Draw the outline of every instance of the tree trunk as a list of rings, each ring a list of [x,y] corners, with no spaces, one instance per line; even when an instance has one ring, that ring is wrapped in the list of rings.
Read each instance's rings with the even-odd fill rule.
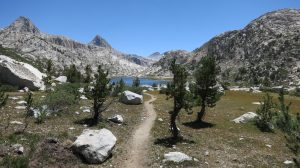
[[[93,120],[93,124],[98,124],[99,120],[99,109],[98,105],[96,101],[94,101],[94,113]]]
[[[205,114],[205,107],[206,109],[205,103],[202,103],[201,107],[201,111],[199,113],[198,111],[197,120],[198,122],[202,122],[204,117],[205,117],[206,112]]]
[[[170,126],[172,134],[174,139],[177,139],[179,136],[179,131],[176,125],[176,119],[179,112],[180,111],[174,108],[174,110],[171,114]]]

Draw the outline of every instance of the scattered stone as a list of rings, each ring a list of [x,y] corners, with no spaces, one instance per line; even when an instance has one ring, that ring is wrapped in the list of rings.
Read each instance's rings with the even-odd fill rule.
[[[163,119],[162,118],[158,118],[158,121],[163,122]]]
[[[78,89],[79,93],[84,93],[84,88],[80,88]]]
[[[261,105],[263,103],[259,102],[252,102],[252,104],[257,105]]]
[[[24,92],[29,92],[30,91],[28,87],[25,87],[23,88]]]
[[[83,111],[81,112],[90,113],[91,112],[89,107],[85,106],[83,106],[79,108]]]
[[[61,83],[66,83],[67,81],[67,77],[65,76],[60,76],[55,79],[54,80]]]
[[[23,123],[19,121],[11,121],[10,124],[22,125]]]
[[[287,160],[283,162],[286,166],[287,165],[294,164],[294,162],[290,160]]]
[[[56,83],[51,83],[52,88],[53,87],[56,87]]]
[[[258,115],[256,113],[252,112],[248,112],[239,117],[233,120],[232,121],[236,123],[246,123],[250,121],[255,119]]]
[[[267,147],[271,148],[272,146],[273,145],[266,144]]]
[[[82,95],[81,94],[80,99],[85,100],[89,99],[84,95]]]
[[[116,123],[123,123],[124,121],[122,116],[120,115],[115,115],[115,116],[108,118],[108,120]]]
[[[76,110],[75,114],[79,115],[81,114],[77,111]]]
[[[15,109],[21,110],[25,110],[26,108],[26,106],[16,106]]]
[[[27,102],[23,100],[22,101],[18,101],[17,104],[21,106],[26,106],[27,104]]]
[[[70,127],[69,130],[74,130],[75,128],[74,127]]]
[[[209,156],[209,151],[205,151],[204,155],[207,156]]]
[[[192,157],[189,156],[183,153],[179,152],[170,152],[166,154],[164,154],[164,158],[163,162],[170,161],[172,161],[178,163],[186,161],[192,161]]]
[[[142,104],[143,102],[143,96],[132,92],[130,91],[125,91],[121,94],[120,98],[120,102],[124,103],[125,104],[135,105]]]
[[[94,130],[87,129],[82,132],[82,133],[76,140],[73,144],[72,147],[73,151],[83,157],[83,158],[87,163],[96,164],[104,162],[111,154],[117,140],[115,136],[108,129]]]
[[[12,144],[13,151],[18,154],[20,155],[24,153],[24,147],[20,144],[14,144],[13,146]]]
[[[9,99],[15,100],[19,100],[21,98],[17,97],[9,97]]]

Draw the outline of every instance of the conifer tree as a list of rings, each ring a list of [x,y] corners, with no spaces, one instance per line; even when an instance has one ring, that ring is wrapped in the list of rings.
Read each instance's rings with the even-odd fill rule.
[[[201,107],[201,109],[197,116],[197,121],[202,122],[203,118],[205,115],[206,111],[206,107],[214,107],[219,99],[220,98],[220,94],[218,93],[218,89],[219,88],[215,87],[217,83],[217,76],[219,72],[219,68],[216,63],[215,58],[211,56],[205,56],[200,60],[196,69],[194,75],[196,81],[194,90],[196,95],[200,100],[199,103]]]
[[[132,87],[139,87],[140,85],[140,81],[139,77],[135,77],[135,79],[133,81]]]
[[[166,94],[169,96],[167,97],[172,97],[174,102],[173,109],[173,110],[170,114],[170,128],[174,139],[175,138],[176,139],[180,137],[180,134],[176,124],[176,120],[178,115],[182,108],[183,108],[187,111],[191,109],[191,105],[189,101],[189,97],[190,97],[189,93],[186,89],[186,86],[188,74],[186,70],[182,65],[178,64],[176,64],[176,59],[173,59],[170,65],[170,70],[173,74],[173,80],[168,86]]]
[[[93,105],[94,112],[93,119],[93,124],[97,124],[102,118],[102,114],[101,113],[106,110],[108,106],[104,106],[104,104],[106,101],[108,96],[109,96],[111,88],[110,88],[109,84],[110,80],[108,77],[108,71],[106,72],[102,69],[100,65],[98,67],[97,74],[95,74],[95,83],[94,87],[91,92],[91,97],[92,97],[94,102]]]
[[[90,83],[92,79],[91,74],[92,74],[92,70],[90,65],[87,65],[85,68],[85,76],[84,83]]]

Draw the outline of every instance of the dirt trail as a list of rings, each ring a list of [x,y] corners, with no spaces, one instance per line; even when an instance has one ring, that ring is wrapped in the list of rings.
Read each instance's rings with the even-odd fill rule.
[[[129,153],[127,156],[128,160],[126,160],[124,168],[139,168],[146,167],[145,162],[147,158],[147,148],[149,145],[150,139],[151,137],[150,132],[156,118],[156,113],[153,106],[152,102],[156,100],[156,99],[157,98],[152,95],[145,93],[146,94],[152,97],[151,98],[150,100],[144,103],[144,108],[145,112],[144,114],[146,118],[143,121],[137,128],[134,132],[132,137],[131,142]]]

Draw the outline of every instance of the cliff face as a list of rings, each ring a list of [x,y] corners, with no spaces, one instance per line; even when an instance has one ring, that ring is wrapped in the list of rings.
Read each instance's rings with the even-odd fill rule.
[[[26,59],[34,61],[43,61],[46,59],[51,59],[58,70],[61,69],[74,63],[81,71],[86,65],[90,64],[94,70],[100,63],[105,68],[109,70],[110,75],[114,76],[131,75],[137,75],[149,65],[147,62],[152,60],[146,59],[139,61],[140,58],[134,58],[133,62],[130,55],[119,52],[113,48],[111,46],[107,41],[98,35],[88,44],[83,44],[74,40],[62,36],[45,34],[41,32],[30,20],[24,17],[20,17],[7,28],[0,30],[0,43],[3,47],[16,49],[15,50],[19,53]],[[142,62],[141,65],[137,63]]]

